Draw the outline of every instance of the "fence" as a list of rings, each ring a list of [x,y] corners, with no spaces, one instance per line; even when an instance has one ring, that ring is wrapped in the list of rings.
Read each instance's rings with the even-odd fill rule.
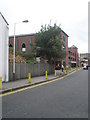
[[[28,72],[29,74],[30,72],[32,77],[36,76],[40,76],[45,75],[45,71],[47,70],[47,73],[50,74],[54,73],[55,67],[54,65],[46,64],[44,63],[30,64],[16,63],[15,66],[16,70],[15,75],[16,80],[21,79],[29,78],[28,77]],[[13,65],[11,62],[9,65],[9,81],[13,81]]]

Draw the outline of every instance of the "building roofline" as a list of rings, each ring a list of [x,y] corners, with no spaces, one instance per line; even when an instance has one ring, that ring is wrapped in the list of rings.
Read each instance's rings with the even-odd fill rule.
[[[68,49],[71,48],[69,49],[74,48],[79,49],[74,45],[70,46],[72,47],[68,47]]]
[[[61,29],[62,32],[68,37],[69,37],[65,32]]]
[[[2,17],[6,23],[8,25],[9,25],[5,18],[4,17],[1,12],[0,13]]]
[[[36,34],[34,33],[30,34],[27,34],[15,35],[16,38],[21,37],[32,36]],[[10,35],[12,36],[9,36],[9,38],[14,38],[14,35]]]
[[[32,36],[36,34],[37,33],[32,33],[30,34],[26,34],[16,35],[15,36],[16,37],[21,37]],[[69,37],[62,29],[61,31],[68,37]],[[12,35],[10,36],[9,37],[9,38],[13,38],[14,36],[15,35]]]
[[[77,47],[73,48],[75,47],[68,47],[68,49],[73,49],[71,48],[75,49],[79,49]]]
[[[80,53],[80,55],[88,55],[90,53]]]

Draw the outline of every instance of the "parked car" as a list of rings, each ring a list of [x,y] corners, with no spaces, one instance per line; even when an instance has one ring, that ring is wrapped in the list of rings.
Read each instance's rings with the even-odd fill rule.
[[[90,64],[89,66],[88,64],[87,69],[90,68]]]
[[[84,63],[83,70],[88,70],[88,66],[89,65],[85,64]]]

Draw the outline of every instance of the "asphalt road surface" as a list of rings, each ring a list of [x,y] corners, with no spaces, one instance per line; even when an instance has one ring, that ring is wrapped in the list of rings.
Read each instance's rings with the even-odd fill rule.
[[[3,118],[88,118],[88,71],[86,70],[81,70],[77,72],[76,72],[71,75],[66,77],[61,80],[54,81],[54,82],[39,86],[26,90],[9,95],[5,96],[2,98],[3,114]]]

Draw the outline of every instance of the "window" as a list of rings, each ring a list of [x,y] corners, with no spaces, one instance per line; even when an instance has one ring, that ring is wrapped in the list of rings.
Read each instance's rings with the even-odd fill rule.
[[[65,35],[63,35],[63,40],[65,43]]]
[[[32,36],[30,36],[28,47],[30,51],[31,50],[32,42]]]
[[[63,47],[65,48],[65,43],[63,43]]]
[[[14,46],[11,44],[8,46],[12,48]]]
[[[72,52],[70,52],[70,55],[72,55]]]
[[[30,36],[30,45],[32,42],[32,36]]]
[[[24,42],[22,45],[22,51],[25,52],[26,50],[26,46]]]
[[[32,41],[30,41],[29,43],[30,47],[32,45]]]
[[[11,44],[9,44],[9,50],[13,52],[13,45]]]

